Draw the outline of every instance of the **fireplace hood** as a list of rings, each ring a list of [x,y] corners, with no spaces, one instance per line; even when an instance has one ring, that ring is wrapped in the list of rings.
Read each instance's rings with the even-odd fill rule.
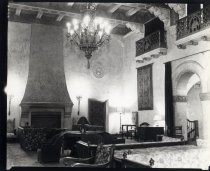
[[[63,45],[63,32],[62,28],[54,26],[50,26],[38,24],[32,24],[31,29],[30,49],[29,64],[29,69],[28,78],[24,95],[20,105],[21,107],[21,125],[28,123],[30,127],[32,115],[34,112],[37,113],[50,115],[56,112],[61,114],[61,127],[68,127],[70,120],[73,104],[69,95],[67,88],[64,70]]]

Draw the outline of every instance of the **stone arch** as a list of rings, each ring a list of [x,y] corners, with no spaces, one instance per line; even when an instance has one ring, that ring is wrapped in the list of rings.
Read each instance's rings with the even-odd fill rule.
[[[175,111],[175,124],[182,125],[184,130],[183,131],[185,138],[187,137],[187,134],[186,119],[190,119],[193,118],[192,111],[188,111],[190,103],[187,99],[189,98],[188,93],[195,84],[200,84],[201,93],[205,92],[207,91],[208,79],[207,73],[203,67],[197,62],[192,60],[188,60],[178,65],[173,71],[172,77],[173,87],[173,94],[176,98],[180,98],[184,101],[177,100],[179,101],[175,101],[174,105]],[[204,123],[202,119],[199,119],[200,126],[199,127],[200,132],[203,136],[204,132],[203,127],[204,127],[203,123]],[[201,111],[199,117],[199,118],[203,118],[203,110],[201,106]],[[199,106],[199,101],[198,104]]]
[[[186,87],[191,77],[195,74],[197,75],[200,80],[201,84],[201,89],[202,93],[207,91],[207,75],[204,69],[198,62],[190,60],[191,61],[186,61],[178,65],[173,72],[172,78],[173,86],[173,91],[174,95],[186,95],[187,91],[185,90],[184,92],[184,89],[188,88]],[[182,89],[183,91],[179,91]]]

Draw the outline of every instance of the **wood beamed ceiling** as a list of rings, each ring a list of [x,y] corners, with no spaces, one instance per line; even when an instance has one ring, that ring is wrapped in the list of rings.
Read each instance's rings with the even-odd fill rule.
[[[86,3],[80,3],[68,2],[70,3],[62,2],[10,2],[8,6],[9,13],[8,14],[8,20],[11,21],[29,23],[36,23],[54,25],[64,27],[66,26],[66,22],[71,21],[73,17],[79,19],[81,18],[86,6]],[[96,15],[101,17],[107,20],[112,25],[113,29],[112,34],[126,35],[132,31],[136,31],[137,28],[141,33],[143,30],[143,24],[148,21],[158,16],[154,15],[156,14],[151,13],[151,8],[162,9],[167,11],[171,11],[170,10],[169,6],[164,4],[156,4],[134,3],[95,3],[96,7]]]

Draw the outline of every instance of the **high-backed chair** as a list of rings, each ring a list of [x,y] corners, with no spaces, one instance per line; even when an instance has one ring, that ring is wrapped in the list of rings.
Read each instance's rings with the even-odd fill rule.
[[[104,168],[110,167],[112,166],[114,151],[114,145],[108,145],[98,144],[96,151],[96,155],[89,158],[79,158],[65,157],[60,159],[60,163],[63,164],[68,167],[95,167],[99,168],[106,167]]]
[[[183,126],[175,126],[174,129],[174,137],[177,138],[183,138],[182,127]]]
[[[60,157],[61,153],[61,149],[63,141],[63,134],[65,133],[61,133],[57,134],[51,138],[51,139],[46,142],[42,144],[41,149],[38,149],[38,160],[40,163],[44,162],[42,163],[49,162],[59,162]]]

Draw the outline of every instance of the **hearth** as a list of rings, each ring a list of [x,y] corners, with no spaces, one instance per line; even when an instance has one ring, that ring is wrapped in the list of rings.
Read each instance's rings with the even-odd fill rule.
[[[42,112],[31,112],[31,127],[36,128],[41,128],[39,127],[48,128],[61,128],[61,112],[46,112],[40,111]]]

